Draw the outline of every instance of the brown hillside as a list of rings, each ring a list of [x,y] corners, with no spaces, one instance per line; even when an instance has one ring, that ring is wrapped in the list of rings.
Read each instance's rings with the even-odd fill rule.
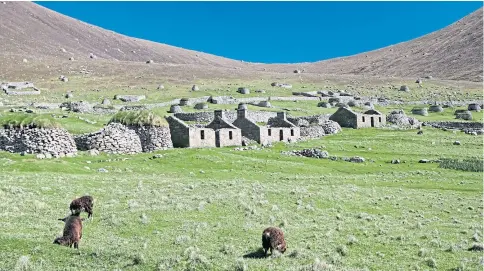
[[[236,66],[241,62],[195,51],[187,50],[164,44],[129,37],[85,23],[50,10],[31,2],[8,2],[0,5],[0,55],[12,60],[20,58],[33,59],[56,58],[60,60],[66,60],[70,57],[80,60],[89,58],[91,52],[99,58],[108,60],[146,62],[151,59],[156,63],[191,64],[217,66]]]
[[[313,63],[300,65],[310,72],[316,72],[332,74],[359,74],[381,76],[410,77],[422,77],[430,75],[436,78],[456,80],[483,81],[483,9],[481,8],[453,24],[445,28],[410,41],[401,43],[373,51],[352,56]]]
[[[32,80],[41,75],[48,76],[85,67],[100,75],[108,75],[116,71],[116,75],[131,74],[135,71],[158,73],[187,79],[199,76],[214,78],[227,76],[234,77],[258,77],[263,73],[272,74],[278,73],[288,74],[297,69],[304,69],[303,74],[359,75],[383,77],[416,78],[430,75],[437,79],[475,81],[481,82],[483,78],[483,12],[482,8],[451,25],[443,29],[413,40],[362,54],[312,63],[286,64],[266,64],[246,63],[212,55],[121,35],[77,20],[47,9],[31,2],[8,2],[0,5],[0,73],[0,77],[21,80]],[[90,52],[98,57],[98,61],[90,61],[89,56]],[[144,64],[149,59],[154,61],[155,65]],[[75,62],[68,61],[69,57],[74,57]],[[174,65],[180,67],[174,72]],[[21,62],[25,58],[29,63]]]

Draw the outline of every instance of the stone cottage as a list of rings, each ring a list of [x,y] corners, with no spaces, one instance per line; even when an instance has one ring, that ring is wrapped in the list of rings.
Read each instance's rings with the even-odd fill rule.
[[[241,146],[242,142],[242,135],[241,130],[232,124],[228,122],[224,119],[223,110],[216,110],[214,113],[214,118],[212,122],[205,127],[215,130],[215,139],[216,147],[233,146]]]
[[[386,117],[381,112],[372,109],[364,112],[365,113],[360,113],[356,112],[349,108],[344,107],[340,107],[333,115],[331,115],[330,119],[338,123],[342,127],[346,127],[358,129],[359,128],[376,127],[380,127],[386,124]]]
[[[223,111],[219,110],[216,110],[212,122],[205,126],[201,125],[192,125],[190,126],[181,120],[173,116],[166,117],[170,127],[171,137],[174,147],[189,147],[193,148],[208,147],[240,146],[242,143],[242,135],[241,130],[236,127],[225,120],[223,115]]]
[[[292,123],[287,120],[285,112],[278,112],[276,117],[269,119],[267,126],[260,126],[248,118],[247,117],[247,109],[237,109],[237,119],[233,123],[233,125],[241,129],[242,135],[246,137],[259,143],[270,143],[280,141],[294,141],[300,139],[300,128],[296,126]]]

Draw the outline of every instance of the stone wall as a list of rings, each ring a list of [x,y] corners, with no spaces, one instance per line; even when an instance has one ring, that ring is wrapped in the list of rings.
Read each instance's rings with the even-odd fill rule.
[[[172,144],[175,147],[190,147],[190,142],[189,133],[190,127],[184,123],[179,119],[177,117],[171,116],[167,116],[166,119],[169,125],[170,133]]]
[[[99,131],[94,133],[81,135],[75,137],[75,142],[79,150],[90,150],[95,149],[102,152],[118,154],[132,154],[142,152],[142,147],[140,138],[135,131],[119,123],[111,123]]]
[[[325,136],[325,132],[323,127],[321,126],[315,126],[300,127],[300,136],[303,138],[319,138]]]
[[[215,131],[216,139],[216,147],[235,146],[241,146],[242,142],[242,137],[241,130],[239,129],[222,128]]]
[[[338,123],[341,127],[358,128],[357,124],[358,124],[357,114],[351,111],[344,108],[339,108],[329,119]]]
[[[453,121],[455,122],[445,121],[436,121],[434,122],[424,122],[425,127],[426,126],[430,126],[436,128],[457,129],[461,130],[470,129],[475,130],[484,129],[484,124],[479,122],[461,122]]]
[[[261,143],[261,127],[260,127],[254,122],[246,117],[248,112],[246,110],[242,109],[238,111],[238,118],[232,124],[240,129],[241,129],[242,136],[243,136],[251,140],[253,140],[259,143]]]
[[[331,114],[327,114],[325,115],[314,115],[310,116],[292,117],[287,117],[287,120],[293,123],[297,126],[305,126],[303,125],[299,125],[299,123],[303,123],[306,122],[310,125],[321,125],[326,121],[330,119],[328,118],[332,115]]]
[[[211,122],[214,118],[214,112],[195,112],[193,113],[175,113],[174,116],[179,119],[185,121],[192,121],[202,123],[206,123]],[[252,111],[247,111],[247,118],[255,122],[267,122],[270,118],[278,116],[276,112]],[[227,121],[232,122],[237,119],[237,113],[234,111],[224,111],[224,117]]]
[[[137,135],[139,136],[143,152],[149,152],[173,147],[170,130],[169,127],[163,126],[128,126],[128,128],[136,132]]]
[[[77,152],[76,145],[72,136],[65,129],[59,128],[48,129],[38,128],[10,128],[8,129],[0,129],[0,150],[12,152],[40,153],[45,154],[50,154],[54,156],[61,156],[74,154]]]
[[[199,148],[200,147],[216,147],[216,135],[214,130],[209,128],[190,127],[189,132],[189,147]]]

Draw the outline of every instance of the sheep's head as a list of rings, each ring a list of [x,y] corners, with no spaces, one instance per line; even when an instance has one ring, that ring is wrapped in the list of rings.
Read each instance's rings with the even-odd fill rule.
[[[284,241],[283,243],[282,243],[278,245],[277,246],[276,248],[279,252],[284,253],[286,251],[287,247]]]
[[[66,246],[68,245],[68,240],[67,240],[63,237],[59,237],[55,239],[53,243],[54,244],[56,244]]]

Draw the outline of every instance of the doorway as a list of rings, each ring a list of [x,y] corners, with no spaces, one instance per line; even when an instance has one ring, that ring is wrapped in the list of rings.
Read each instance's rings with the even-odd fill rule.
[[[279,137],[280,139],[278,140],[283,141],[284,139],[283,130],[281,129],[279,133]]]

